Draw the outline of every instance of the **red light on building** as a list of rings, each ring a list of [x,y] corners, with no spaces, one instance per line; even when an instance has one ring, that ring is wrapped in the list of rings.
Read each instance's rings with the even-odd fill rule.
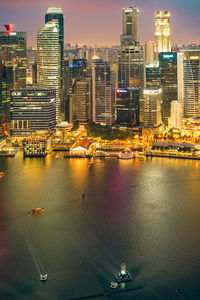
[[[3,124],[2,125],[2,135],[5,135],[7,130],[7,124],[5,123]]]
[[[11,35],[11,31],[12,33],[14,26],[15,28],[15,24],[7,24],[9,25],[4,25],[4,26],[6,29],[6,35],[9,36]]]

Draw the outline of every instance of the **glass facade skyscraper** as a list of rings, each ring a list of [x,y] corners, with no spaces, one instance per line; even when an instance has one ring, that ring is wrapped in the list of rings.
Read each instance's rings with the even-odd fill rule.
[[[60,102],[60,56],[59,33],[58,20],[53,20],[43,25],[38,31],[37,40],[37,52],[38,56],[37,73],[37,82],[39,87],[45,89],[56,89],[56,118],[58,123],[60,116],[60,107],[61,109]]]
[[[163,97],[162,108],[162,119],[166,126],[167,124],[168,126],[168,119],[170,116],[171,106],[171,102],[175,100],[177,100],[178,95],[177,94],[178,85],[177,84],[177,53],[173,52],[161,52],[163,53],[159,53],[159,64],[161,80],[161,84]]]
[[[193,117],[191,118],[200,117],[200,49],[192,50],[183,50],[179,53],[178,68],[178,73],[179,97],[179,101],[183,100],[184,104],[184,117],[188,118]]]
[[[141,88],[144,86],[144,52],[142,47],[138,45],[134,45],[130,46],[123,46],[119,47],[118,54],[118,73],[119,87],[122,88],[126,88],[130,87]]]
[[[48,8],[47,12],[45,16],[45,23],[47,23],[50,21],[54,20],[58,20],[59,30],[59,36],[60,54],[60,71],[61,89],[63,86],[63,80],[64,62],[64,24],[64,17],[61,8],[57,8],[53,7],[52,8]]]
[[[0,123],[3,116],[5,118],[6,122],[10,122],[10,90],[14,88],[22,88],[26,87],[26,68],[27,64],[26,60],[26,56],[27,40],[25,32],[18,32],[12,31],[13,25],[5,25],[6,29],[10,28],[4,32],[0,32]]]
[[[101,61],[97,61],[92,64],[92,121],[101,124],[110,126],[114,124],[115,102],[115,96],[114,87],[111,85],[110,80],[110,68],[106,62]]]

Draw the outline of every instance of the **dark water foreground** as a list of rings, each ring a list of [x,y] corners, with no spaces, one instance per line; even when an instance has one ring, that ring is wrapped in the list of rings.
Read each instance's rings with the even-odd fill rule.
[[[88,161],[84,159],[56,159],[54,154],[44,159],[24,159],[19,155],[15,158],[0,158],[0,170],[5,170],[7,174],[0,182],[0,300],[27,299],[33,300],[58,299],[131,299],[200,299],[200,161],[156,159],[137,159],[133,161],[120,161],[116,159],[96,159],[93,166],[88,166]],[[114,273],[119,271],[120,262],[125,262],[134,277],[134,281],[119,288],[117,292],[108,290]],[[42,216],[32,216],[26,212],[37,207],[42,207],[46,210]],[[39,270],[48,272],[49,280],[43,284],[39,279]],[[86,198],[81,198],[84,192]]]

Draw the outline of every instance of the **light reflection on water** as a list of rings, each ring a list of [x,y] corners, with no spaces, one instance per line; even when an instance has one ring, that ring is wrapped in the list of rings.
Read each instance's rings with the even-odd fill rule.
[[[125,261],[129,269],[135,276],[134,282],[126,285],[125,289],[143,285],[143,290],[133,291],[113,297],[117,299],[164,299],[198,299],[200,292],[199,284],[200,266],[199,256],[200,250],[200,203],[199,199],[200,187],[200,162],[196,161],[157,159],[138,159],[127,161],[123,161],[115,159],[94,159],[94,165],[88,165],[88,159],[73,159],[69,160],[62,157],[57,160],[53,154],[45,159],[24,159],[19,155],[13,159],[0,159],[0,169],[5,170],[7,175],[0,182],[0,230],[1,234],[0,247],[0,265],[1,269],[0,278],[0,293],[1,299],[47,299],[68,299],[93,294],[101,293],[107,289],[113,273],[118,271],[120,263]],[[41,285],[31,254],[27,246],[28,240],[47,271],[49,279],[45,285]],[[26,213],[36,207],[45,207],[45,213],[40,216],[32,216]],[[84,192],[85,198],[81,197]]]

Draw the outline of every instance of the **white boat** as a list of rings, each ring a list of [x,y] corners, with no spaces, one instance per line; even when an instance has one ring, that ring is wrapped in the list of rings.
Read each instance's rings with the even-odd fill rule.
[[[48,275],[46,274],[40,274],[40,280],[42,281],[46,281],[48,277]]]
[[[110,287],[110,288],[115,289],[118,287],[118,283],[116,282],[111,282]]]
[[[135,158],[135,156],[134,152],[133,152],[129,149],[125,149],[119,153],[118,158],[121,159],[131,159]]]

